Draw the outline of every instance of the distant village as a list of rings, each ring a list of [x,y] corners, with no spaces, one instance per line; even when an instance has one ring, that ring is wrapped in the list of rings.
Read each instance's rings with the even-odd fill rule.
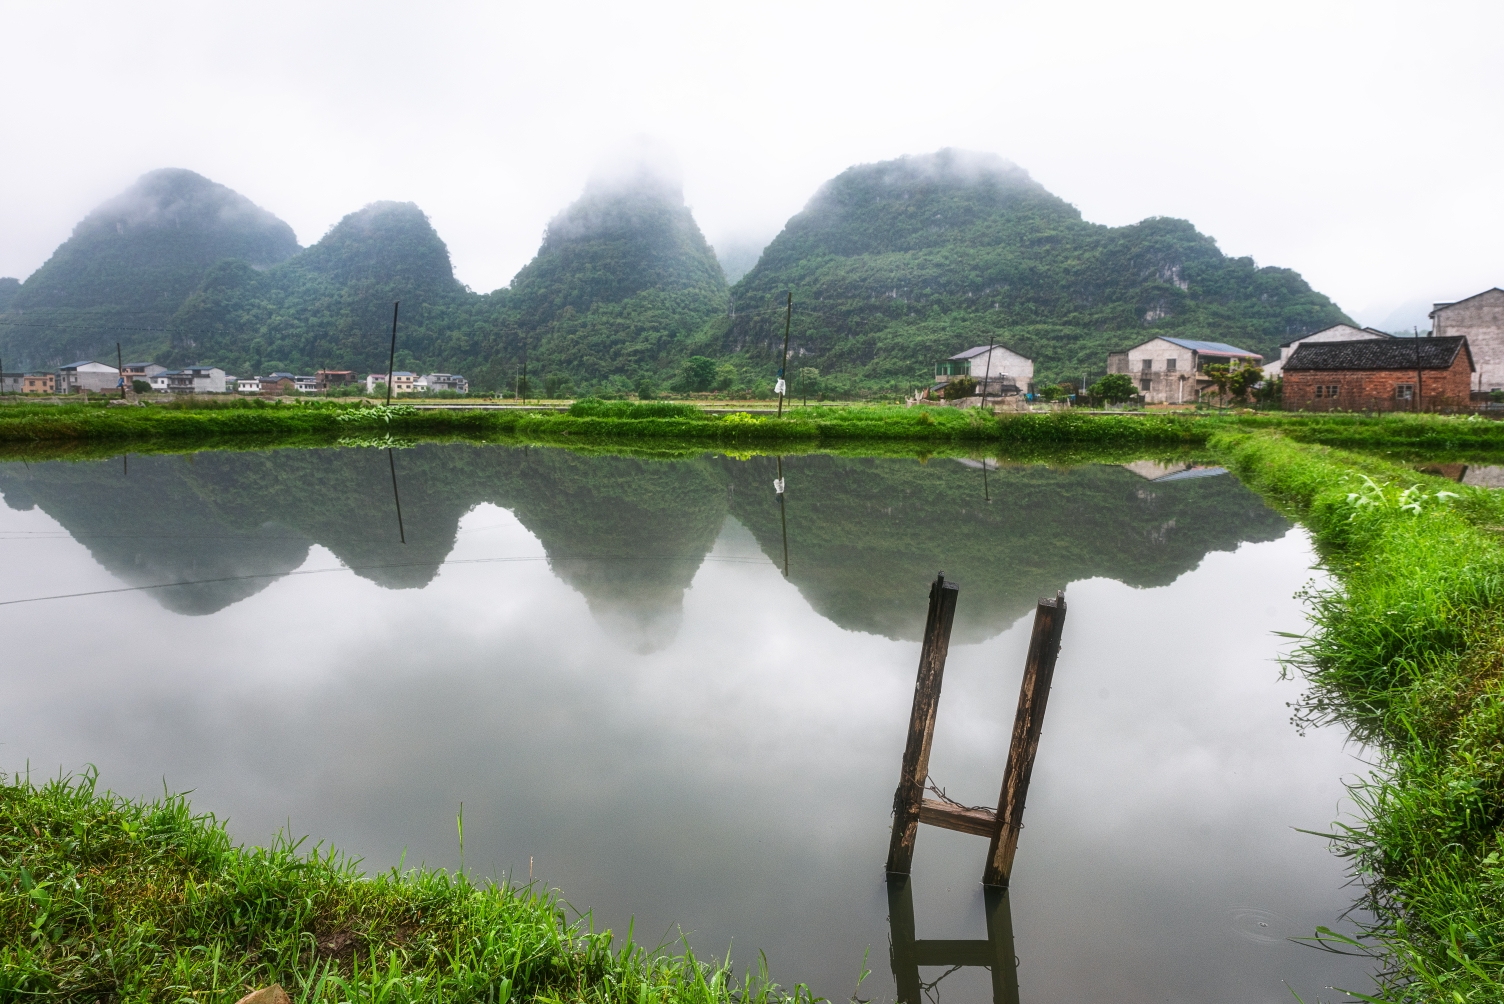
[[[1214,367],[1226,367],[1228,372],[1259,366],[1256,383],[1277,388],[1284,410],[1394,411],[1399,410],[1457,411],[1489,406],[1504,398],[1504,290],[1496,287],[1460,301],[1433,304],[1430,334],[1411,338],[1342,323],[1281,344],[1279,358],[1266,363],[1260,354],[1224,343],[1168,336],[1154,337],[1122,352],[1108,353],[1106,371],[1130,380],[1137,399],[1146,405],[1186,406],[1223,396]],[[963,405],[988,401],[1031,401],[1048,395],[1034,385],[1034,361],[1003,346],[973,347],[937,364],[935,382],[924,397],[948,399]]]
[[[384,372],[357,377],[353,370],[320,370],[310,377],[277,371],[266,376],[239,377],[214,366],[192,366],[174,370],[153,362],[114,365],[85,359],[59,368],[53,372],[0,373],[0,393],[62,395],[123,390],[171,394],[237,394],[275,396],[303,393],[323,393],[356,387],[363,382],[367,394],[387,384],[388,374]],[[444,391],[467,394],[470,386],[464,376],[446,373],[417,374],[406,371],[391,372],[392,394],[423,394]]]

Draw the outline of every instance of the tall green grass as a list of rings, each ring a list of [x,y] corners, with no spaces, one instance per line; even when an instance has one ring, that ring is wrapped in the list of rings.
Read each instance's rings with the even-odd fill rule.
[[[1310,595],[1314,627],[1292,657],[1310,685],[1298,714],[1313,723],[1339,723],[1378,754],[1378,767],[1352,790],[1358,819],[1342,823],[1333,835],[1334,847],[1351,861],[1371,924],[1364,941],[1389,963],[1380,983],[1389,1000],[1464,1002],[1504,1000],[1504,659],[1504,500],[1499,493],[1461,486],[1373,458],[1293,442],[1279,435],[1224,433],[1210,443],[1247,483],[1304,522],[1338,584]]]
[[[588,917],[571,923],[555,894],[505,881],[476,883],[463,874],[421,869],[364,876],[355,862],[333,851],[280,839],[267,848],[238,847],[215,817],[194,814],[184,796],[134,802],[96,790],[93,774],[35,785],[25,778],[0,776],[0,1000],[233,1002],[252,989],[280,982],[295,1002],[581,1002],[593,1004],[766,1004],[812,1001],[808,987],[778,988],[762,969],[735,977],[729,960],[702,962],[687,950],[677,956],[654,951],[594,929]]]

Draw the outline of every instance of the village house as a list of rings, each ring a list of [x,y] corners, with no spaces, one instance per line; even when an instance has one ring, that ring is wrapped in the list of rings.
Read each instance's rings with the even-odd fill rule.
[[[1473,389],[1482,392],[1504,389],[1504,290],[1496,287],[1460,301],[1435,303],[1430,315],[1433,337],[1465,336],[1476,368]]]
[[[1216,384],[1203,372],[1208,365],[1224,364],[1234,368],[1261,365],[1262,355],[1224,343],[1161,336],[1142,343],[1124,352],[1109,353],[1107,372],[1126,374],[1134,380],[1140,393],[1148,404],[1192,404]]]
[[[1034,365],[1032,360],[1001,345],[972,347],[936,365],[936,381],[931,390],[936,393],[943,393],[945,386],[956,378],[969,377],[976,382],[976,394],[998,397],[1032,392]]]
[[[1282,344],[1280,358],[1265,365],[1263,371],[1266,379],[1273,379],[1281,376],[1284,364],[1297,347],[1305,343],[1365,340],[1394,337],[1388,333],[1369,328],[1360,328],[1345,324],[1337,324],[1294,340]]]
[[[256,394],[261,392],[261,378],[257,376],[245,378],[239,378],[236,382],[236,390],[240,393]]]
[[[24,379],[26,374],[19,372],[12,373],[0,373],[0,393],[14,394],[23,392]]]
[[[414,383],[414,389],[420,392],[448,390],[464,394],[468,392],[468,381],[462,375],[439,373],[431,373],[418,378]]]
[[[391,375],[392,383],[391,392],[395,394],[412,392],[417,378],[417,374],[407,371],[394,371]],[[387,376],[385,372],[369,374],[366,379],[367,393],[374,393],[377,384],[385,385],[387,381]]]
[[[321,369],[316,372],[315,377],[317,390],[325,391],[334,387],[347,385],[354,382],[353,371],[343,370],[333,370]]]
[[[57,381],[55,373],[28,373],[23,376],[22,393],[56,394]]]
[[[121,373],[117,368],[101,362],[84,360],[60,367],[57,373],[57,392],[64,393],[99,392],[118,389]]]
[[[314,376],[294,376],[294,383],[295,390],[300,393],[313,393],[320,390],[318,378]]]
[[[1444,410],[1469,406],[1474,364],[1467,338],[1459,336],[1444,337],[1394,338],[1303,344],[1285,361],[1282,393],[1285,410],[1349,411]]]
[[[152,362],[125,363],[121,371],[127,381],[141,380],[150,383],[152,377],[166,372],[168,367]]]
[[[264,377],[259,378],[260,393],[264,395],[281,395],[295,392],[296,386],[296,378],[293,374],[284,372],[276,372]]]
[[[227,380],[225,371],[217,367],[195,366],[173,371],[166,371],[150,379],[154,389],[162,389],[172,393],[225,393]]]

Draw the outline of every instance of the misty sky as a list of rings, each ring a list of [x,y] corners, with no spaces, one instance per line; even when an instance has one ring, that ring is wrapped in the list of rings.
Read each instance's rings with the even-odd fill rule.
[[[1499,3],[1046,3],[471,3],[41,4],[0,1],[5,152],[0,161],[0,275],[29,276],[88,210],[153,167],[188,167],[230,186],[283,218],[308,245],[345,214],[376,198],[417,201],[449,245],[460,280],[482,292],[502,285],[533,255],[548,219],[577,195],[594,167],[645,137],[676,155],[690,205],[712,244],[768,240],[825,180],[849,165],[954,146],[1007,156],[1093,221],[1120,226],[1154,214],[1189,218],[1228,252],[1295,269],[1365,324],[1425,324],[1422,305],[1504,284],[1504,198],[1498,178],[1504,139],[1494,116],[1504,89],[1504,61],[1496,56],[1504,9]]]

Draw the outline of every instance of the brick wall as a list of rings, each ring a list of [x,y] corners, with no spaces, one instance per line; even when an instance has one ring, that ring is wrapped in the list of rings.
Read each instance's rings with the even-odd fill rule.
[[[1406,411],[1415,409],[1416,401],[1396,398],[1396,386],[1402,384],[1417,384],[1416,370],[1339,370],[1327,371],[1305,370],[1287,371],[1283,375],[1282,396],[1285,410]],[[1425,410],[1445,410],[1470,407],[1471,373],[1466,352],[1459,351],[1450,370],[1427,369],[1421,372],[1420,405]],[[1334,400],[1323,392],[1321,398],[1316,396],[1317,387],[1327,388],[1338,386],[1338,395]]]

